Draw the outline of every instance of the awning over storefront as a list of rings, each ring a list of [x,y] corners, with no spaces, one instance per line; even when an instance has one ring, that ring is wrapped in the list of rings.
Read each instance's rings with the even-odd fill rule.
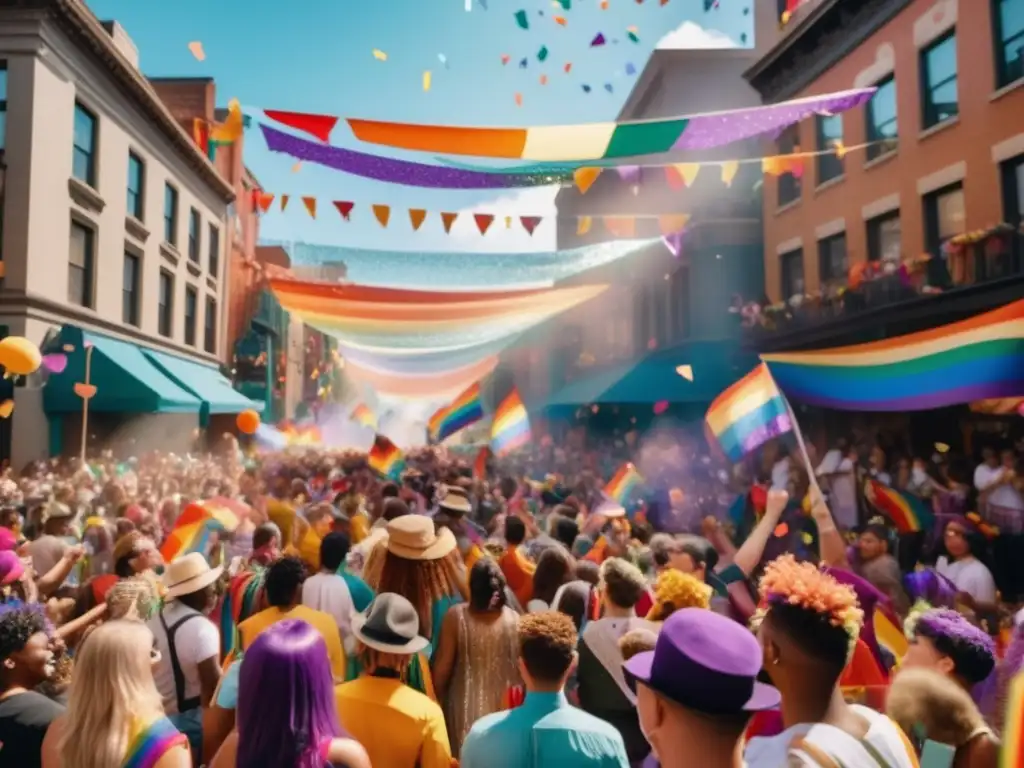
[[[231,414],[250,409],[262,412],[263,403],[251,400],[234,389],[228,379],[222,375],[217,368],[171,354],[145,348],[144,354],[153,364],[177,384],[197,398],[202,404],[201,412],[205,415]]]
[[[756,355],[737,349],[736,341],[717,342],[692,342],[676,346],[648,356],[635,363],[600,371],[570,383],[547,399],[543,407],[587,405],[597,403],[622,404],[648,404],[664,401],[672,403],[708,403],[723,390],[741,377],[757,364]],[[689,381],[677,372],[677,367],[687,365],[692,371],[693,381]]]
[[[82,399],[75,391],[75,384],[85,383],[86,345],[91,344],[89,384],[95,387],[95,395],[90,399],[89,410],[97,412],[154,413],[199,413],[201,401],[166,375],[147,358],[140,346],[99,334],[84,331],[76,326],[64,326],[53,345],[42,351],[49,353],[60,353],[67,356],[67,364],[62,372],[49,374],[43,393],[44,411],[51,414],[82,412]]]

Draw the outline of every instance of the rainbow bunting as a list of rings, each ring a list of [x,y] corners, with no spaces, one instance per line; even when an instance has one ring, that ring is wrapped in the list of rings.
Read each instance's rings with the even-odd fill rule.
[[[513,451],[526,445],[531,440],[531,433],[527,411],[520,397],[517,389],[513,388],[511,392],[502,402],[494,414],[491,430],[491,445],[496,455],[501,456]]]
[[[634,489],[643,482],[643,478],[632,463],[625,463],[616,473],[606,486],[603,492],[621,506],[625,507]]]
[[[435,441],[440,442],[468,426],[482,419],[483,413],[480,383],[476,382],[464,391],[447,406],[437,413],[431,419],[432,436]],[[437,415],[441,415],[436,431],[432,430]]]
[[[880,647],[884,649],[893,656],[897,663],[905,656],[909,646],[907,638],[902,629],[887,613],[880,608],[876,607],[872,618],[875,637]]]
[[[361,425],[370,429],[376,430],[378,425],[377,418],[371,409],[364,403],[359,403],[351,412],[349,418],[353,421]]]
[[[793,426],[787,405],[766,366],[761,364],[743,378],[729,387],[713,401],[706,415],[707,425],[728,459],[735,463],[771,439],[792,430]]]
[[[1022,299],[995,310],[958,322],[911,334],[874,342],[820,351],[762,355],[779,387],[790,398],[815,405],[842,410],[867,411],[926,410],[993,398],[1015,397],[1024,394],[1024,303]]]
[[[397,480],[404,468],[405,463],[402,451],[387,438],[381,435],[377,435],[368,456],[367,460],[370,467],[384,477]]]
[[[899,533],[912,533],[930,530],[934,523],[934,514],[925,501],[911,494],[887,487],[875,480],[869,478],[865,483],[864,494],[869,503],[889,518]]]
[[[1020,672],[1012,679],[1007,699],[1007,709],[1004,721],[1004,728],[1002,736],[1002,750],[1000,756],[1000,768],[1021,768],[1024,764],[1024,672]]]

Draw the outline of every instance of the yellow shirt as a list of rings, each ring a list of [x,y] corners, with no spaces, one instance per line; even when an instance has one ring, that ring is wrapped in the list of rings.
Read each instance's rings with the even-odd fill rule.
[[[310,568],[313,573],[319,572],[320,568],[320,549],[322,540],[311,528],[307,528],[304,533],[298,545],[298,550],[299,556]]]
[[[336,680],[345,680],[347,663],[337,623],[331,615],[302,605],[298,605],[287,612],[274,606],[259,612],[242,622],[238,627],[243,649],[247,649],[260,634],[278,622],[288,619],[301,619],[312,625],[322,636],[326,644],[333,675]]]
[[[365,675],[353,681],[337,686],[335,690],[339,718],[344,729],[367,750],[372,766],[416,767],[420,768],[449,768],[454,765],[443,713],[439,705],[420,692],[403,684],[397,679]]]
[[[363,513],[357,513],[350,521],[350,538],[353,545],[357,544],[366,539],[370,531],[370,522],[367,516]]]

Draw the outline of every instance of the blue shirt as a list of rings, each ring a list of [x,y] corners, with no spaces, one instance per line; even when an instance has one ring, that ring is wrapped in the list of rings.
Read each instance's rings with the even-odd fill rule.
[[[460,768],[546,768],[551,765],[560,768],[630,768],[622,736],[613,726],[569,704],[563,693],[554,693],[528,693],[522,706],[512,710],[492,714],[482,718],[473,725],[462,746],[460,760]]]

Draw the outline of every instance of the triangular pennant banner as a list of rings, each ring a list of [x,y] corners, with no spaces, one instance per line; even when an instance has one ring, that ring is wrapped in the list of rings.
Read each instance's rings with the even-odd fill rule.
[[[259,192],[257,199],[257,204],[262,212],[266,213],[269,209],[275,199],[275,195],[271,193],[267,193]]]
[[[474,214],[474,220],[481,235],[485,235],[487,231],[493,222],[494,216],[490,214]]]
[[[575,184],[581,194],[585,194],[601,174],[603,168],[597,167],[582,167],[575,170],[573,175]]]
[[[728,187],[730,188],[739,170],[739,162],[735,160],[732,160],[721,163],[721,181]]]
[[[636,230],[636,221],[635,217],[629,216],[622,217],[606,216],[601,218],[607,231],[614,236],[623,238],[634,237]]]
[[[667,183],[671,190],[676,191],[680,191],[685,188],[685,183],[681,174],[674,166],[666,166],[664,169]]]
[[[317,201],[315,197],[303,197],[302,201],[306,209],[310,213],[311,218],[316,219]]]
[[[334,205],[343,219],[343,220],[348,221],[350,220],[350,215],[354,207],[354,202],[348,201],[333,201]]]
[[[696,179],[700,171],[701,167],[699,163],[679,163],[674,166],[681,176],[686,186],[690,187]]]
[[[419,229],[426,217],[426,209],[408,209],[411,224],[414,231]]]
[[[670,235],[682,231],[686,226],[690,218],[690,214],[677,214],[673,215],[662,215],[658,217],[659,228],[662,235]]]
[[[282,194],[280,198],[281,208],[281,212],[284,212],[286,210],[288,203],[290,199],[290,195]]]
[[[536,228],[541,221],[541,217],[537,216],[521,216],[520,221],[524,229],[532,236]]]
[[[373,204],[372,209],[375,217],[383,228],[387,228],[390,216],[390,206],[381,204]]]
[[[441,213],[441,217],[445,233],[450,233],[452,227],[459,213]]]
[[[330,134],[340,118],[333,116],[290,112],[274,110],[264,110],[264,115],[277,122],[308,134],[326,143],[329,139]]]
[[[591,229],[593,220],[591,216],[579,216],[577,223],[577,230],[576,234],[579,236],[587,234]]]

